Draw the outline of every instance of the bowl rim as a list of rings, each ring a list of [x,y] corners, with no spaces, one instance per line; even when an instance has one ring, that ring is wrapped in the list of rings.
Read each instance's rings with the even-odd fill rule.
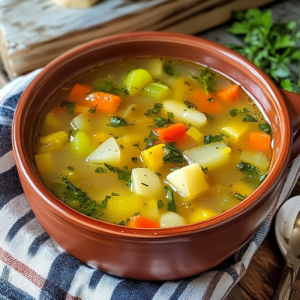
[[[123,33],[97,39],[78,46],[64,53],[51,62],[35,77],[22,94],[17,107],[13,121],[12,136],[13,148],[17,166],[31,186],[38,194],[45,203],[53,208],[55,213],[84,228],[97,232],[122,236],[125,238],[132,238],[136,239],[153,238],[155,239],[167,237],[186,235],[197,232],[220,227],[240,216],[253,208],[257,202],[259,202],[268,191],[279,182],[280,178],[279,174],[287,166],[292,142],[292,132],[290,116],[282,94],[276,85],[266,74],[247,59],[224,46],[218,44],[198,37],[175,33],[163,32],[153,32],[148,32]],[[88,50],[101,44],[108,46],[123,43],[129,43],[132,41],[158,41],[178,43],[187,43],[191,46],[206,48],[213,52],[217,52],[238,64],[250,69],[254,76],[258,77],[275,101],[280,109],[282,118],[287,126],[283,126],[283,137],[277,159],[272,164],[270,173],[262,184],[245,200],[228,210],[209,219],[199,222],[176,227],[153,229],[132,228],[101,221],[85,215],[73,209],[62,202],[47,190],[38,177],[28,164],[22,145],[22,138],[20,132],[23,119],[21,116],[27,101],[31,94],[34,88],[45,74],[65,60],[76,57]]]

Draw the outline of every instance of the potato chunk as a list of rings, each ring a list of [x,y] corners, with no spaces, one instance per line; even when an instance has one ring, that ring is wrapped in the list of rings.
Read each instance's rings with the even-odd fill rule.
[[[189,109],[185,104],[178,103],[178,101],[164,101],[163,103],[163,107],[166,113],[171,111],[174,115],[174,120],[182,122],[186,124],[190,124],[196,127],[200,127],[206,124],[207,123],[207,119],[205,115],[197,110],[193,109]]]
[[[243,151],[241,155],[241,160],[254,166],[263,171],[268,169],[269,165],[269,161],[266,155],[263,154],[259,152]]]
[[[87,161],[99,163],[117,163],[120,161],[121,153],[119,147],[117,143],[113,137],[112,137],[108,139],[102,144],[92,153],[87,157]]]
[[[167,175],[166,179],[174,190],[181,195],[189,199],[193,198],[202,192],[208,189],[208,185],[205,179],[204,174],[199,164],[195,163],[184,167],[177,170]]]
[[[226,145],[225,143],[221,142],[215,142],[217,143],[213,143],[184,151],[183,154],[184,156],[190,164],[194,163],[198,163],[201,167],[205,167],[210,168],[216,167],[228,161],[231,152],[231,148]]]
[[[187,224],[185,223],[187,223],[185,219],[176,213],[174,212],[168,212],[164,214],[163,214],[160,219],[160,224],[161,228],[171,227],[178,226],[182,226]]]
[[[80,113],[80,114],[76,116],[76,117],[72,119],[71,123],[72,127],[76,130],[80,129],[81,130],[86,131],[91,129],[91,126],[87,116],[85,113]]]
[[[152,170],[145,168],[136,168],[132,170],[132,176],[131,174],[132,182],[132,188],[135,193],[141,196],[149,197],[153,197],[159,194],[162,188],[162,186],[161,182],[159,178]]]

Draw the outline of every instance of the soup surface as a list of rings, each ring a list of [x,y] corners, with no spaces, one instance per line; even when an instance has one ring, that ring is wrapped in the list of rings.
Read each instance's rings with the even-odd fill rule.
[[[35,161],[40,175],[46,187],[64,203],[82,213],[97,219],[125,226],[145,228],[154,228],[178,226],[205,220],[223,212],[238,204],[251,194],[267,176],[272,153],[272,131],[259,109],[240,86],[212,70],[189,62],[163,58],[134,58],[103,65],[83,74],[54,93],[40,115],[35,133]]]

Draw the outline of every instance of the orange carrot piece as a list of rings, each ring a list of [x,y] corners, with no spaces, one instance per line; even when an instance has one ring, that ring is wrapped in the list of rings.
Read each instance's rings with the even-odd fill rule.
[[[128,226],[134,228],[160,228],[160,224],[157,222],[151,220],[140,215],[138,216],[133,216],[130,221],[129,220]]]
[[[185,127],[183,123],[178,123],[174,124],[171,124],[167,126],[169,127],[156,128],[152,130],[158,135],[158,139],[163,142],[175,142],[185,137],[186,133],[185,131]]]
[[[89,107],[87,107],[79,105],[75,105],[74,112],[75,115],[85,112],[83,113],[87,113],[89,109]]]
[[[219,92],[218,95],[223,101],[227,102],[231,102],[238,98],[239,90],[239,86],[237,85],[233,85]]]
[[[211,94],[207,95],[205,93],[202,89],[196,89],[191,91],[189,100],[194,104],[196,105],[198,110],[204,113],[211,114],[219,113],[223,111],[223,107],[219,100],[216,96]]]
[[[55,113],[53,114],[58,114],[63,113],[67,111],[67,107],[66,106],[62,107],[58,106],[53,108],[52,107],[51,112]]]
[[[249,142],[250,146],[252,149],[261,151],[268,150],[271,148],[271,137],[267,133],[261,132],[251,132],[249,138]]]
[[[80,83],[76,83],[71,90],[68,96],[68,100],[71,101],[78,101],[83,100],[92,89],[90,86],[81,84]]]
[[[94,105],[98,105],[96,111],[100,111],[106,113],[114,113],[118,108],[121,102],[121,98],[119,96],[112,94],[100,92],[93,92],[86,97],[84,101],[80,103],[84,106],[88,106],[90,108],[96,106]]]

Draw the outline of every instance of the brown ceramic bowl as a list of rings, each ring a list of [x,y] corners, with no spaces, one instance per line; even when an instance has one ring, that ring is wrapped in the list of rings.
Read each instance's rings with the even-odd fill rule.
[[[159,32],[140,32],[123,34],[102,38],[80,46],[59,57],[43,69],[41,73],[35,78],[23,94],[16,111],[13,127],[13,140],[14,152],[21,181],[28,200],[36,216],[49,235],[64,249],[88,265],[118,276],[148,280],[165,280],[176,279],[196,274],[215,266],[241,248],[268,215],[276,198],[284,172],[291,159],[291,153],[295,156],[299,151],[299,142],[292,148],[293,138],[297,132],[300,122],[300,96],[286,92],[282,93],[270,78],[246,59],[226,48],[212,42],[191,36]],[[136,57],[138,56],[157,56],[178,58],[210,66],[239,83],[257,100],[270,121],[274,135],[274,152],[269,175],[260,187],[244,201],[227,211],[203,222],[166,229],[134,229],[107,223],[85,216],[62,203],[48,191],[35,173],[32,144],[33,130],[39,111],[54,90],[60,87],[71,78],[94,67],[121,58]]]

